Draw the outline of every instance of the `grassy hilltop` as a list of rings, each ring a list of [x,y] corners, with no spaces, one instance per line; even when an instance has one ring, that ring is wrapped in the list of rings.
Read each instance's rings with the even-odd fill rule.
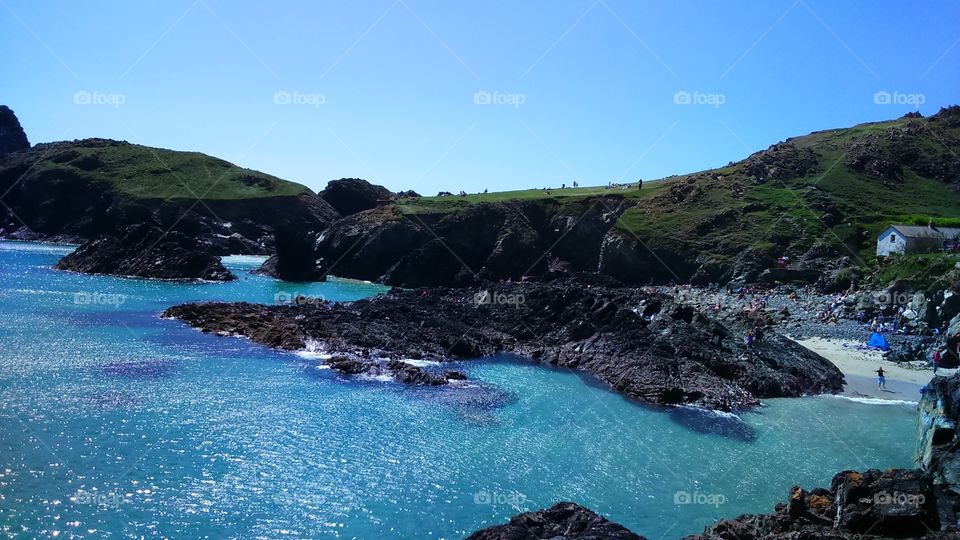
[[[27,151],[9,155],[0,160],[0,168],[32,167],[29,174],[49,179],[58,178],[84,181],[109,187],[112,191],[134,198],[147,199],[192,199],[227,200],[292,195],[297,195],[309,190],[305,186],[256,171],[239,167],[224,160],[196,152],[185,152],[155,148],[106,139],[88,139],[76,141],[40,144]]]
[[[477,203],[524,199],[551,199],[560,204],[593,196],[618,196],[637,202],[622,214],[616,227],[645,240],[660,240],[723,259],[748,250],[765,256],[806,251],[812,245],[826,245],[860,262],[872,259],[875,235],[890,222],[926,224],[930,218],[940,225],[960,225],[960,107],[950,107],[927,119],[910,115],[896,120],[862,124],[849,128],[825,130],[790,139],[724,167],[644,183],[643,191],[587,187],[546,192],[541,189],[472,195],[405,199],[398,204],[401,213],[450,213]]]

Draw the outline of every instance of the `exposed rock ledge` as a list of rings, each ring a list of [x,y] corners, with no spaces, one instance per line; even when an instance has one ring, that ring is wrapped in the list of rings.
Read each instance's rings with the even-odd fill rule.
[[[123,228],[118,233],[97,238],[82,245],[72,253],[65,256],[54,267],[58,269],[93,274],[103,274],[156,279],[185,280],[230,281],[237,278],[221,264],[220,259],[202,248],[195,239],[178,231],[169,231],[165,233],[158,227],[142,224]]]
[[[547,364],[585,371],[610,384],[616,391],[642,401],[664,405],[689,404],[723,410],[757,405],[759,399],[841,391],[843,374],[827,360],[772,332],[751,350],[735,337],[728,337],[721,352],[710,342],[715,331],[731,336],[737,334],[667,296],[633,289],[585,285],[582,281],[557,284],[497,283],[484,290],[434,288],[417,291],[394,289],[385,295],[346,304],[313,303],[290,306],[272,306],[244,303],[204,303],[175,306],[164,312],[204,331],[227,335],[242,335],[265,345],[290,350],[304,349],[308,342],[320,342],[332,353],[344,353],[360,361],[382,363],[384,359],[424,359],[438,361],[475,358],[509,352]]]

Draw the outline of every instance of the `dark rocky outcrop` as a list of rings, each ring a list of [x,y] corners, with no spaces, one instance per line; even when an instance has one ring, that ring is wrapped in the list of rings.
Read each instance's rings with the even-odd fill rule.
[[[82,245],[73,252],[62,258],[56,265],[57,269],[87,273],[158,279],[228,281],[237,278],[222,265],[218,257],[203,249],[193,237],[179,230],[165,231],[158,227],[146,224],[141,224],[123,228],[115,234],[103,236]]]
[[[766,515],[743,515],[733,519],[720,521],[706,528],[702,534],[690,536],[686,540],[729,540],[811,538],[851,539],[868,537],[880,539],[893,538],[938,538],[957,537],[941,531],[937,494],[928,476],[919,470],[890,469],[886,471],[870,470],[864,472],[846,471],[836,474],[829,489],[818,488],[808,492],[795,485],[791,490],[787,503],[778,504],[774,513]]]
[[[864,173],[881,180],[889,182],[898,182],[902,180],[903,174],[902,168],[893,152],[888,146],[880,144],[878,140],[879,136],[875,134],[871,134],[851,143],[848,148],[845,164],[855,171]]]
[[[470,535],[466,540],[640,540],[644,538],[630,531],[624,527],[574,503],[560,502],[549,508],[531,512],[526,512],[511,518],[508,523],[479,530]]]
[[[349,178],[330,181],[324,190],[320,192],[319,196],[343,216],[349,216],[396,200],[396,195],[382,186],[376,185],[362,179]]]
[[[312,233],[302,231],[299,226],[289,223],[284,223],[275,227],[274,234],[274,242],[276,254],[266,260],[256,272],[268,275],[284,281],[301,282],[321,281],[325,279],[325,275],[322,269],[317,265],[316,242],[315,237]]]
[[[814,172],[818,166],[817,155],[810,148],[800,148],[792,142],[788,141],[775,144],[765,150],[752,154],[743,162],[744,170],[756,183],[763,183],[773,180],[784,180],[803,177]]]
[[[30,146],[27,136],[13,111],[5,105],[0,105],[0,155],[6,154],[28,149]]]
[[[393,206],[379,207],[354,214],[336,222],[322,234],[317,251],[324,269],[331,274],[409,287],[424,286],[469,286],[486,280],[519,279],[546,275],[558,270],[563,274],[574,272],[595,272],[600,264],[602,244],[618,217],[630,205],[620,197],[597,197],[564,204],[551,199],[540,201],[511,201],[475,204],[454,212],[439,214],[404,214]]]
[[[690,404],[725,410],[755,405],[762,398],[841,391],[843,375],[826,360],[776,333],[769,333],[762,342],[749,349],[737,338],[727,340],[722,351],[710,344],[718,323],[665,295],[624,288],[590,286],[579,280],[554,283],[500,283],[477,289],[392,290],[386,295],[344,304],[271,306],[243,303],[207,303],[176,306],[165,312],[202,330],[224,335],[241,335],[268,346],[292,350],[304,348],[308,342],[319,342],[333,352],[380,365],[379,358],[444,360],[477,358],[504,352],[514,353],[546,364],[588,372],[609,384],[614,390],[638,400],[663,405]],[[735,321],[725,334],[738,336],[743,330]]]
[[[405,384],[415,385],[436,386],[445,385],[454,380],[467,380],[466,374],[452,370],[444,370],[429,371],[421,367],[399,360],[391,360],[383,361],[360,357],[354,354],[339,354],[327,359],[326,364],[335,370],[346,375],[388,375],[398,382]]]

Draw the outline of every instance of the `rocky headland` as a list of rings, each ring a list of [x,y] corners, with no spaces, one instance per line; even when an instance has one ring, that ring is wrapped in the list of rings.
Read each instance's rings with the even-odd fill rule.
[[[474,359],[506,352],[549,365],[578,370],[593,375],[630,398],[659,405],[692,405],[725,410],[756,405],[763,398],[839,392],[844,382],[841,372],[824,358],[773,332],[749,348],[740,338],[744,329],[735,322],[727,326],[664,294],[579,280],[553,283],[496,283],[480,289],[434,288],[414,290],[394,289],[382,296],[343,304],[306,302],[291,306],[273,306],[245,303],[201,303],[176,306],[164,311],[164,316],[177,318],[207,333],[244,336],[264,345],[289,350],[318,346],[329,353],[355,360],[340,371],[355,372],[365,365],[381,370],[389,361]]]
[[[201,247],[195,238],[178,231],[165,231],[155,226],[141,224],[123,228],[114,234],[106,235],[85,243],[71,253],[62,258],[56,265],[56,269],[92,274],[103,274],[152,279],[180,280],[229,281],[237,279],[231,272],[224,267],[219,258]]]
[[[273,236],[275,226],[287,222],[297,222],[304,231],[320,231],[341,217],[325,200],[305,187],[195,152],[179,152],[104,139],[89,139],[28,145],[14,116],[0,112],[0,192],[3,204],[0,208],[0,238],[82,243],[133,225],[157,224],[166,230],[178,226],[182,233],[192,236],[201,248],[215,255],[240,254],[270,255],[274,253]],[[190,230],[179,226],[179,222],[190,222]]]

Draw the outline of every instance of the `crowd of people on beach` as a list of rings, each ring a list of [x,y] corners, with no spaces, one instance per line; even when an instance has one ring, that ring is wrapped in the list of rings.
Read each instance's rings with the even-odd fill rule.
[[[863,309],[853,314],[864,293],[851,287],[840,293],[824,296],[811,286],[776,289],[761,284],[723,287],[712,283],[704,289],[689,285],[651,288],[681,298],[686,297],[710,312],[716,320],[729,316],[747,323],[747,330],[740,335],[748,350],[761,343],[769,324],[775,324],[774,319],[786,320],[789,316],[796,323],[807,317],[818,325],[839,325],[841,320],[858,323],[863,332],[863,343],[856,348],[868,349],[868,338],[876,333],[887,338],[894,336],[919,340],[927,350],[926,360],[936,376],[943,364],[953,365],[960,356],[960,343],[948,343],[946,322],[934,327],[916,323],[917,315],[906,305],[867,310]],[[713,329],[713,345],[722,350],[724,341],[732,336],[718,322]],[[885,375],[878,373],[878,386],[885,389]]]

